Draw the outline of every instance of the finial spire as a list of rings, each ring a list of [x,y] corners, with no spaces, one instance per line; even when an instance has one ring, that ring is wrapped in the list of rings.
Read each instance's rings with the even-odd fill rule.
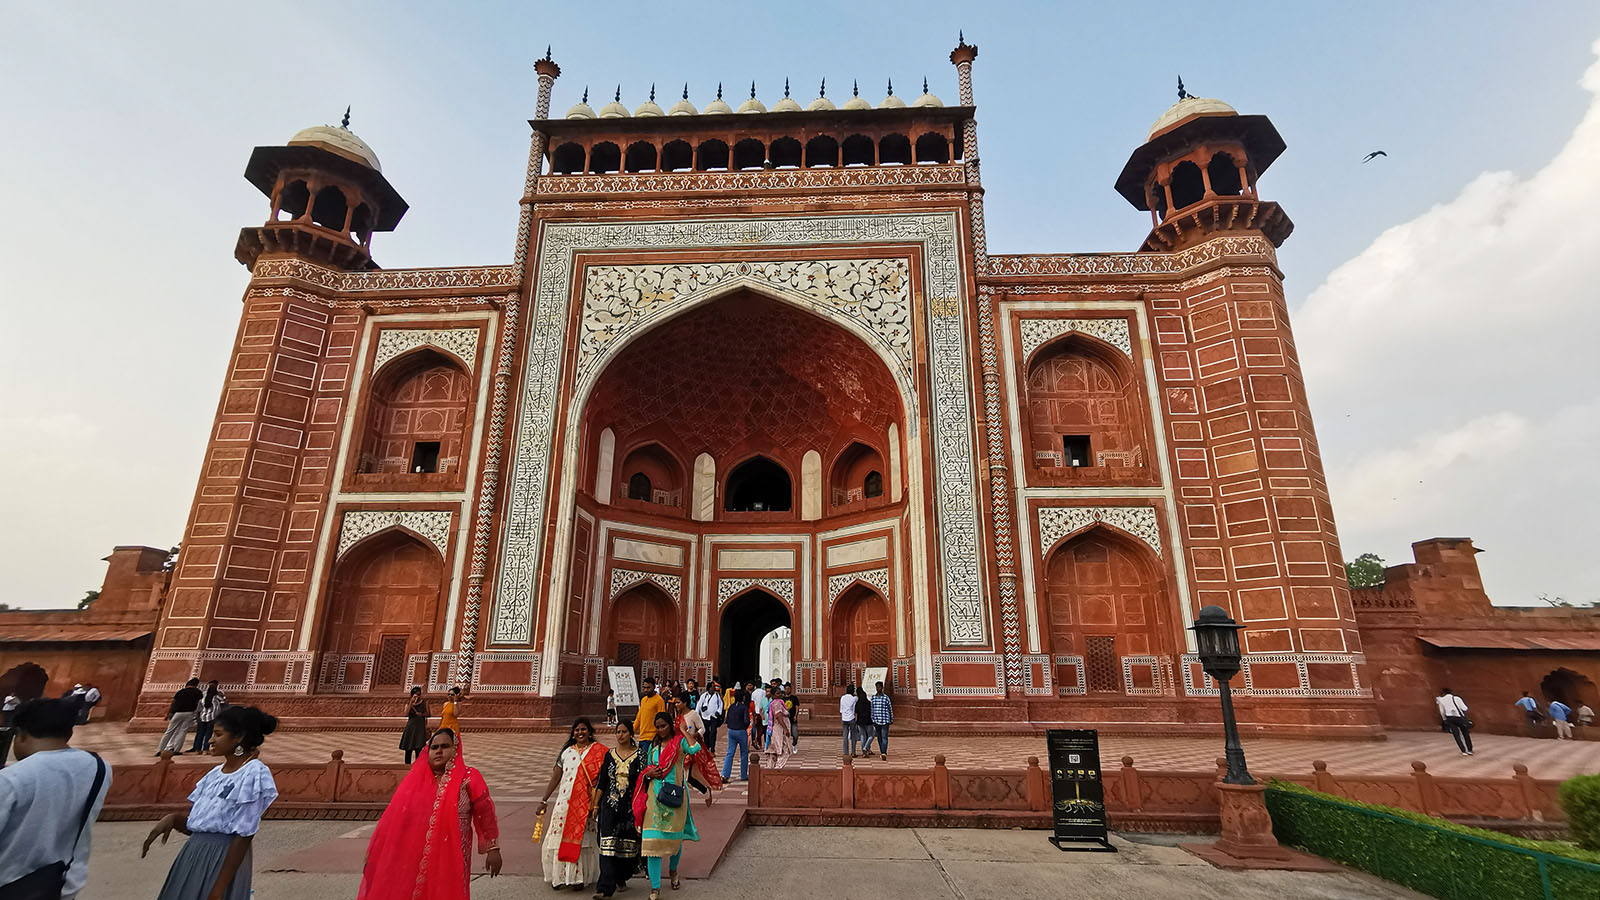
[[[1177,80],[1178,96],[1179,100],[1187,99],[1192,96],[1186,90],[1180,74]]]
[[[958,45],[965,45],[964,35],[964,31],[958,29]]]
[[[348,130],[350,119],[351,108],[348,104],[341,123],[341,128]]]
[[[784,95],[786,99],[790,97],[790,84],[789,79],[786,75],[785,84]]]
[[[620,102],[620,83],[616,89],[614,96],[614,102]]]
[[[821,86],[819,92],[820,97],[826,97],[826,78],[824,77],[821,81]]]
[[[687,101],[688,97],[688,85],[689,84],[685,83],[682,94],[682,99]]]
[[[892,83],[892,78],[889,78],[887,83],[888,93],[890,96],[894,95],[894,91]]]
[[[723,100],[723,85],[719,81],[717,89],[717,94],[716,96],[718,100]]]
[[[649,95],[649,98],[652,103],[656,100],[656,88],[654,83],[652,83]]]
[[[922,83],[922,91],[925,95],[929,92],[928,87],[929,89],[928,79],[924,75]]]
[[[589,90],[586,85],[583,92],[582,103],[586,105],[588,102]]]
[[[859,85],[857,79],[853,79],[852,95],[855,97],[859,97]]]
[[[756,82],[752,79],[750,97],[752,100],[756,98]]]
[[[547,44],[547,50],[544,59],[546,61],[552,61],[552,46]]]

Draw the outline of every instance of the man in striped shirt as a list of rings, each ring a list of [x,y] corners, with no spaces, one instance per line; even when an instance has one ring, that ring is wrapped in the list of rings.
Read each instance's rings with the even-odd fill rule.
[[[887,761],[887,742],[889,727],[893,720],[892,702],[885,691],[883,681],[875,682],[875,694],[870,700],[870,719],[877,738],[882,759]]]

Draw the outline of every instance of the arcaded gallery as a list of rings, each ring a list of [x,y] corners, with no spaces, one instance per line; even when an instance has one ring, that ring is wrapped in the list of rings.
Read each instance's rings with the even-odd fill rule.
[[[700,90],[630,106],[564,88],[555,59],[538,60],[526,181],[483,203],[521,204],[519,232],[482,252],[491,265],[436,269],[379,267],[374,245],[404,222],[404,184],[346,124],[313,127],[251,154],[244,174],[262,196],[263,222],[241,230],[235,254],[251,276],[193,506],[160,610],[135,721],[161,717],[171,692],[191,676],[220,679],[233,702],[267,702],[291,724],[389,722],[405,689],[466,686],[480,727],[536,727],[599,708],[609,664],[661,677],[753,679],[763,636],[789,628],[793,686],[820,725],[838,692],[869,668],[885,668],[902,727],[1209,729],[1220,713],[1186,630],[1201,606],[1221,605],[1244,625],[1245,671],[1236,684],[1244,727],[1360,737],[1381,731],[1289,326],[1275,251],[1294,225],[1257,187],[1286,146],[1267,118],[1187,95],[1107,157],[1104,181],[1130,203],[1127,252],[1008,255],[987,246],[973,77],[977,49],[963,41],[951,54],[944,99],[821,85],[814,99]]]

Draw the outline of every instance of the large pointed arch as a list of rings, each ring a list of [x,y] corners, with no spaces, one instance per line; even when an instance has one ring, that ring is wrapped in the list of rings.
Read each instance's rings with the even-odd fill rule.
[[[447,583],[443,558],[429,540],[397,524],[377,531],[352,545],[336,562],[329,581],[318,648],[325,655],[324,671],[344,671],[343,659],[358,659],[367,686],[398,687],[409,680],[411,656],[437,651],[446,609],[444,594]]]
[[[1057,656],[1074,656],[1083,660],[1089,693],[1139,693],[1160,691],[1179,641],[1173,631],[1179,617],[1161,560],[1146,543],[1116,529],[1097,522],[1059,542],[1044,560],[1043,591],[1046,647]]]

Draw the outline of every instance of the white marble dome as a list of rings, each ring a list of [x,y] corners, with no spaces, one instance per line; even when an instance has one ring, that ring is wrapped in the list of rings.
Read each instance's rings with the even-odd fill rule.
[[[943,107],[944,105],[941,99],[931,93],[928,88],[927,78],[923,78],[923,93],[911,103],[912,107],[920,108]]]
[[[378,172],[382,171],[378,158],[372,148],[347,128],[339,126],[320,125],[301,130],[288,140],[287,144],[291,146],[317,146],[343,157],[367,166]]]
[[[1182,98],[1163,113],[1150,127],[1147,133],[1146,142],[1188,118],[1198,116],[1237,116],[1236,110],[1228,104],[1218,99],[1194,97]]]
[[[815,99],[806,107],[807,111],[827,111],[837,109],[832,101],[824,96],[820,96]]]
[[[586,89],[582,100],[578,103],[572,106],[565,114],[565,118],[570,119],[592,119],[596,117],[595,111],[587,104],[587,89]]]
[[[712,101],[702,110],[702,114],[707,115],[724,115],[733,114],[734,110],[721,98],[721,89],[719,85],[718,96]]]
[[[743,102],[736,112],[743,114],[748,113],[764,113],[768,112],[767,107],[756,97],[752,96],[751,98]]]
[[[905,102],[894,93],[891,80],[888,84],[888,95],[878,105],[878,109],[906,108]]]
[[[688,98],[688,89],[686,84],[681,99],[674,103],[668,112],[668,116],[694,116],[700,114],[694,105]]]
[[[636,117],[662,117],[664,113],[660,106],[656,104],[653,100],[648,100],[636,108],[633,114]]]

